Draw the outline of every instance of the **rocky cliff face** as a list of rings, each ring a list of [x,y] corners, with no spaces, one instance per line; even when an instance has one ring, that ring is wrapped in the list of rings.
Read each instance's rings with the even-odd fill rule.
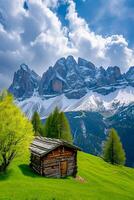
[[[114,91],[119,88],[128,86],[129,85],[134,86],[134,67],[131,67],[126,74],[121,74],[120,68],[116,66],[105,69],[102,67],[97,68],[94,64],[79,57],[77,63],[73,56],[69,56],[66,58],[62,58],[57,61],[53,67],[49,67],[49,68],[43,75],[41,79],[36,73],[32,71],[24,64],[21,65],[19,70],[15,73],[13,82],[9,89],[10,92],[13,93],[16,98],[26,98],[32,96],[34,91],[37,90],[40,96],[46,96],[59,95],[64,93],[67,98],[72,99],[78,99],[82,97],[90,90],[101,94],[106,95]]]
[[[129,82],[130,86],[131,84],[134,88],[134,66],[132,67],[130,67],[128,71],[125,75],[125,79]]]
[[[10,91],[16,98],[20,98],[24,99],[29,97],[33,95],[34,91],[38,89],[40,80],[40,77],[33,71],[29,69],[27,65],[23,64],[19,67],[21,68],[16,72],[15,72],[13,80],[13,82],[10,87],[9,89],[9,93]]]

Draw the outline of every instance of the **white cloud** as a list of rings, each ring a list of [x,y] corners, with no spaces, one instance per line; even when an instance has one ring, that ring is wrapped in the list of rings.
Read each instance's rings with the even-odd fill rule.
[[[10,66],[10,69],[14,68],[15,71],[21,62],[25,62],[27,63],[40,74],[47,69],[50,64],[54,64],[55,60],[62,56],[62,55],[66,55],[74,51],[68,47],[68,39],[66,36],[64,27],[62,27],[61,23],[55,13],[54,13],[48,8],[46,3],[41,0],[36,1],[34,0],[29,0],[28,5],[29,10],[27,11],[23,9],[23,3],[18,0],[14,0],[12,6],[7,7],[7,12],[6,10],[6,6],[8,3],[11,4],[11,1],[7,0],[3,0],[0,4],[1,8],[3,8],[1,13],[4,19],[4,24],[2,20],[0,31],[1,40],[0,55],[6,54],[7,59],[1,58],[2,60],[1,71]],[[11,59],[14,52],[14,55],[17,51],[16,63],[14,66],[14,56],[12,61]],[[14,6],[15,4],[18,9]],[[7,61],[10,60],[10,63]],[[10,59],[8,59],[9,55]]]
[[[134,59],[133,61],[134,54],[133,50],[128,48],[128,43],[122,35],[113,35],[108,37],[104,37],[100,35],[95,34],[90,28],[85,20],[79,17],[77,11],[76,13],[75,4],[73,0],[61,0],[61,2],[65,1],[69,4],[68,8],[68,12],[66,17],[69,22],[69,27],[63,27],[57,15],[49,8],[56,8],[60,1],[52,0],[46,1],[38,0],[32,0],[28,1],[28,10],[23,9],[23,0],[1,0],[0,3],[0,68],[0,74],[7,74],[7,77],[11,77],[15,71],[22,62],[28,64],[29,66],[40,74],[41,74],[60,57],[69,55],[70,54],[74,55],[76,58],[79,56],[87,59],[92,61],[98,66],[119,65],[124,71],[127,66],[134,64]],[[5,84],[4,80],[0,78],[1,85]]]
[[[70,39],[77,50],[78,56],[81,56],[87,58],[85,59],[89,59],[97,65],[99,66],[102,65],[106,67],[110,65],[117,65],[121,67],[122,71],[126,70],[126,68],[130,65],[134,64],[134,59],[133,61],[134,54],[133,50],[128,48],[128,44],[124,37],[121,35],[113,35],[108,37],[104,37],[100,35],[98,35],[91,31],[88,25],[85,20],[79,17],[77,11],[76,13],[75,5],[74,1],[70,0],[69,1],[70,6],[69,4],[68,12],[67,16],[66,16],[69,21],[70,30],[69,35]]]
[[[57,8],[59,4],[59,0],[44,0],[42,1],[46,4],[44,5],[47,5],[47,7],[52,8]]]

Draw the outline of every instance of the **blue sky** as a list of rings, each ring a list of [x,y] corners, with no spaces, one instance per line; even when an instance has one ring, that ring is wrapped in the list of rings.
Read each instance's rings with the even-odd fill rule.
[[[31,68],[41,75],[49,66],[54,64],[57,59],[64,56],[72,55],[76,58],[81,57],[91,61],[97,66],[104,66],[105,68],[112,65],[118,65],[124,73],[130,66],[134,65],[134,11],[134,0],[37,0],[0,0],[0,88],[7,87],[9,86],[12,80],[14,72],[18,69],[20,64],[25,62]]]
[[[130,47],[134,47],[134,1],[132,0],[122,0],[118,2],[118,0],[114,1],[110,0],[95,0],[76,0],[76,9],[80,17],[84,18],[89,25],[92,30],[98,34],[100,34],[104,36],[109,36],[115,34],[121,34],[125,37],[128,42]],[[59,17],[64,25],[67,25],[68,23],[65,17],[67,10],[67,4],[61,4],[56,11]],[[109,3],[110,1],[114,3],[116,1],[115,6],[117,10],[113,11],[112,8],[110,10]],[[114,10],[114,5],[113,8]]]

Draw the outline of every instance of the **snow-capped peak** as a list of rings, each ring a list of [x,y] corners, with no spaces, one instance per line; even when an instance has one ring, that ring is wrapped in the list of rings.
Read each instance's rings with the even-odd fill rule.
[[[121,74],[119,67],[116,66],[105,69],[102,67],[97,68],[94,64],[81,58],[76,61],[73,56],[69,56],[66,58],[62,58],[57,61],[54,66],[49,68],[43,75],[41,78],[25,64],[21,65],[19,70],[14,74],[14,78],[9,90],[15,97],[18,104],[30,118],[33,112],[37,110],[43,118],[45,117],[57,106],[64,111],[74,111],[85,110],[103,112],[109,112],[113,113],[121,106],[127,105],[134,102],[134,67],[130,67],[126,74]]]
[[[126,106],[130,104],[130,103],[134,103],[134,88],[132,87],[126,87],[128,88],[121,89],[107,95],[102,95],[95,92],[90,91],[83,97],[79,99],[69,99],[63,94],[50,98],[41,97],[35,93],[32,97],[27,99],[23,101],[16,101],[17,105],[24,111],[29,118],[31,118],[34,111],[38,111],[41,117],[45,118],[53,111],[55,107],[57,107],[63,111],[67,112],[70,111],[93,111],[102,113],[106,113],[107,112],[111,114],[111,113],[115,113],[118,108],[122,106]]]

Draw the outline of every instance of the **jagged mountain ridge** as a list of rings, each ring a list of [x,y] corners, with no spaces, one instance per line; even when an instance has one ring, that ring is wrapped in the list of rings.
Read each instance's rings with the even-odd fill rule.
[[[23,97],[27,98],[33,95],[33,94],[36,89],[38,90],[40,80],[41,80],[40,76],[33,71],[34,70],[29,69],[29,68],[26,64],[22,64],[21,63],[20,68],[16,73],[15,71],[13,81],[9,89],[10,92],[17,98]]]
[[[14,78],[9,90],[16,98],[16,102],[22,109],[30,119],[34,111],[38,111],[43,119],[44,118],[47,117],[53,109],[57,106],[62,110],[66,112],[73,111],[78,111],[82,110],[98,112],[102,114],[112,114],[116,112],[119,107],[126,106],[134,102],[134,67],[130,67],[128,71],[124,74],[120,73],[120,68],[116,66],[114,67],[108,67],[106,70],[102,67],[98,68],[92,63],[85,60],[81,58],[76,62],[72,55],[66,58],[62,58],[57,61],[53,67],[49,67],[49,69],[44,73],[42,77],[39,76],[26,65],[24,64],[21,65],[19,70],[14,74]]]
[[[76,62],[72,55],[66,58],[62,58],[57,61],[53,67],[49,67],[49,69],[45,72],[41,78],[37,74],[31,70],[25,64],[21,65],[20,69],[15,73],[13,82],[8,90],[17,98],[24,99],[31,97],[35,91],[41,96],[47,97],[51,97],[52,95],[56,95],[65,94],[66,97],[70,99],[79,99],[84,96],[90,91],[96,92],[101,94],[106,95],[120,88],[128,86],[134,86],[134,67],[130,67],[128,71],[124,74],[121,73],[120,68],[116,66],[112,67],[108,67],[106,70],[102,67],[97,68],[94,64],[81,58],[78,58],[78,62]]]

